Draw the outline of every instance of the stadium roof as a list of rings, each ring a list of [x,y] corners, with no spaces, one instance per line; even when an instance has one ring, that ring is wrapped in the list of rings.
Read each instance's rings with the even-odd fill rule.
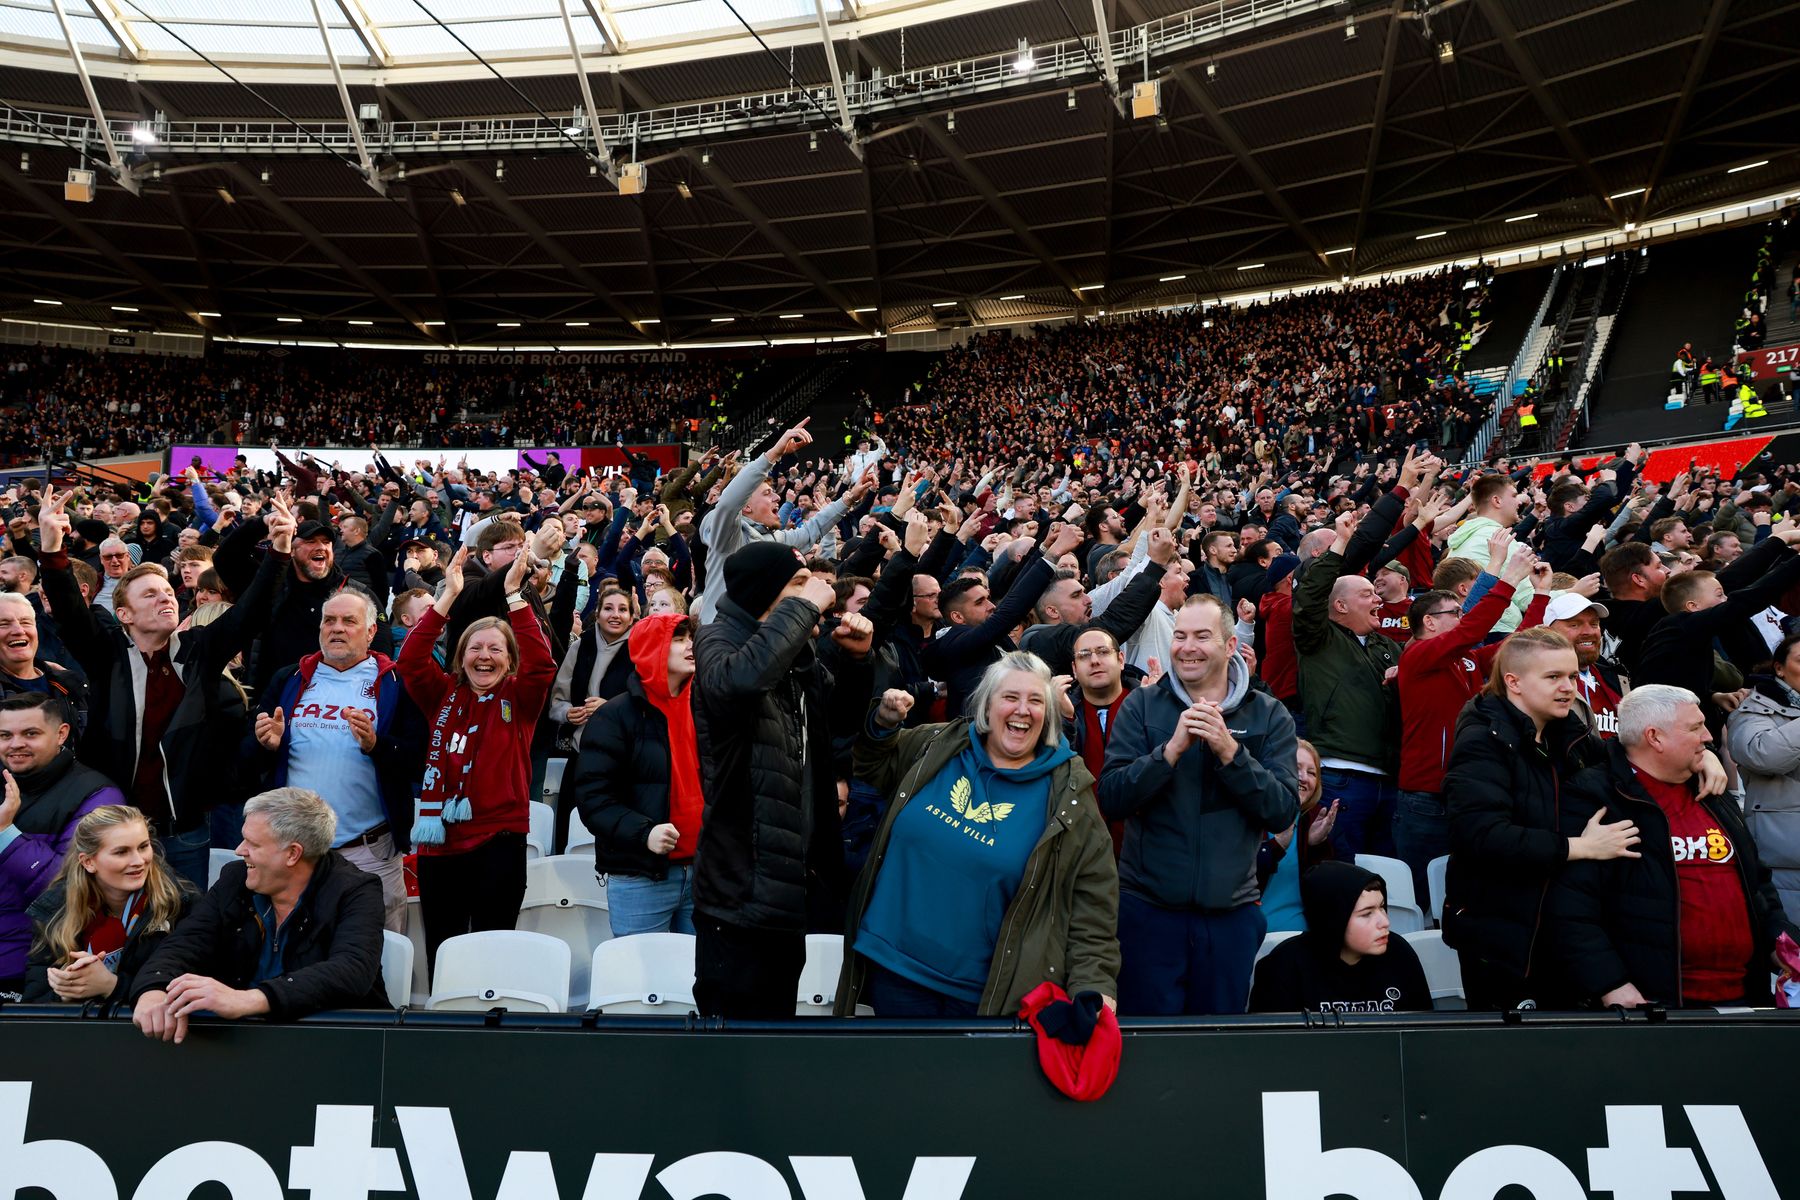
[[[335,87],[310,0],[63,0],[133,195],[118,184],[50,0],[0,0],[0,138],[18,150],[0,157],[0,315],[60,319],[223,334],[493,345],[842,335],[1038,317],[1320,283],[1517,245],[1581,238],[1800,185],[1800,3],[1777,0],[1450,0],[1443,4],[1232,0],[1192,10],[1180,0],[846,0],[817,7],[802,0],[732,0],[766,50],[721,0],[571,0],[565,28],[559,0],[319,0],[345,85]],[[63,201],[64,172],[86,160],[101,176],[91,205]],[[1131,118],[1132,86],[1157,81],[1161,118]],[[627,160],[645,164],[647,191],[623,197],[611,180]],[[842,106],[824,50],[827,36],[843,79]]]

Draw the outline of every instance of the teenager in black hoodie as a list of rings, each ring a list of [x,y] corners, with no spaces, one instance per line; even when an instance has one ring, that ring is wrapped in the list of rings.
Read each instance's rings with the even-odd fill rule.
[[[1426,1011],[1432,1008],[1430,989],[1416,953],[1403,937],[1390,936],[1385,883],[1379,875],[1346,862],[1326,861],[1304,874],[1300,887],[1308,930],[1279,944],[1256,968],[1249,1008],[1253,1012],[1383,1012]]]

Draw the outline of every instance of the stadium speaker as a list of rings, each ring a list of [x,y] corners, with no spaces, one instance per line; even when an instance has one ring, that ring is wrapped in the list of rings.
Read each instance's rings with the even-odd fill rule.
[[[96,172],[88,169],[72,168],[68,170],[64,188],[64,199],[68,202],[92,202],[96,193]]]
[[[1132,93],[1132,115],[1134,119],[1152,119],[1162,116],[1162,104],[1160,88],[1160,80],[1146,80],[1134,83]]]
[[[618,187],[620,195],[637,195],[647,191],[648,180],[647,164],[639,162],[627,162],[620,171]]]

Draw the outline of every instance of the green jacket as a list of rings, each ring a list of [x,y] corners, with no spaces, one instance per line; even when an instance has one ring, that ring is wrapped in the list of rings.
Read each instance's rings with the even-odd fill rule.
[[[993,964],[979,1007],[981,1016],[1015,1015],[1024,996],[1044,981],[1057,982],[1072,996],[1089,989],[1116,999],[1120,954],[1116,935],[1119,886],[1110,832],[1094,797],[1094,780],[1078,756],[1057,768],[1050,778],[1046,829],[1027,861],[1022,884],[1003,918]],[[850,950],[869,902],[895,820],[910,797],[954,759],[967,744],[970,717],[944,723],[903,730],[879,739],[863,731],[854,752],[855,776],[892,798],[876,833],[866,865],[851,891],[845,946]],[[846,952],[836,997],[836,1015],[853,1015],[865,981],[867,962],[858,955]]]
[[[1306,568],[1293,594],[1293,636],[1299,664],[1299,693],[1304,709],[1308,737],[1324,758],[1344,758],[1394,772],[1398,761],[1399,727],[1395,688],[1383,682],[1387,670],[1398,665],[1401,649],[1392,639],[1375,631],[1362,640],[1329,618],[1331,592],[1345,565],[1341,554],[1327,550]]]

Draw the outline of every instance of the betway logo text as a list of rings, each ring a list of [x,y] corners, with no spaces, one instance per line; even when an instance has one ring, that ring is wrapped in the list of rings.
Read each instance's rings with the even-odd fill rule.
[[[1587,1185],[1563,1162],[1539,1148],[1504,1144],[1480,1150],[1457,1164],[1445,1182],[1437,1200],[1491,1200],[1509,1184],[1527,1189],[1535,1200],[1589,1200],[1590,1191],[1621,1200],[1672,1200],[1674,1193],[1711,1193],[1694,1150],[1667,1145],[1663,1108],[1652,1105],[1606,1105],[1607,1146],[1586,1149]],[[1324,1200],[1328,1197],[1352,1197],[1356,1200],[1426,1200],[1420,1188],[1402,1164],[1378,1151],[1353,1146],[1323,1151],[1318,1092],[1264,1093],[1263,1098],[1263,1148],[1268,1200]],[[1737,1105],[1686,1105],[1682,1109],[1695,1134],[1723,1200],[1781,1200],[1768,1170]]]
[[[371,1200],[372,1195],[407,1191],[397,1149],[372,1145],[374,1110],[371,1106],[318,1105],[311,1145],[290,1147],[285,1183],[262,1155],[238,1142],[208,1141],[182,1146],[155,1162],[131,1194],[132,1200],[185,1200],[206,1181],[224,1185],[234,1200],[284,1200],[291,1190],[317,1200]],[[108,1166],[93,1149],[69,1140],[24,1141],[31,1084],[0,1081],[0,1197],[11,1197],[20,1189],[37,1188],[58,1200],[118,1200],[121,1194]],[[655,1180],[672,1200],[724,1197],[728,1200],[796,1200],[779,1168],[753,1155],[712,1151],[679,1159],[655,1174]],[[400,1108],[395,1109],[418,1200],[473,1200],[462,1154],[448,1108]],[[641,1200],[651,1177],[653,1154],[595,1154],[579,1200]],[[847,1157],[793,1157],[787,1160],[800,1187],[800,1200],[866,1200],[854,1161]],[[560,1200],[549,1153],[539,1151],[512,1151],[494,1200]],[[959,1200],[976,1162],[974,1158],[916,1158],[902,1200]]]

